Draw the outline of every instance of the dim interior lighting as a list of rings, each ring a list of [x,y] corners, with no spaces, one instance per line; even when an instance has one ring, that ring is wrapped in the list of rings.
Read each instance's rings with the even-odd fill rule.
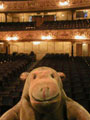
[[[39,42],[33,42],[34,45],[39,45],[41,43]]]
[[[81,35],[77,35],[76,34],[75,39],[86,39],[86,36],[85,35],[79,36]]]
[[[18,39],[18,37],[16,36],[12,36],[14,37],[7,37],[6,40],[9,41],[14,40],[12,41],[17,41]]]
[[[0,9],[4,9],[4,7],[3,3],[1,4],[0,5]]]
[[[48,35],[49,36],[42,36],[41,39],[44,40],[48,40],[52,39],[52,36]]]
[[[69,5],[69,2],[67,1],[63,1],[65,2],[59,2],[59,4],[60,6],[64,6]]]

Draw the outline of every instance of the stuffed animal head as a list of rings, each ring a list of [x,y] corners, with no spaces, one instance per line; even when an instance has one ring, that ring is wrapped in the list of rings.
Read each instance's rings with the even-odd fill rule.
[[[61,72],[57,73],[54,69],[47,67],[40,67],[35,69],[29,73],[25,73],[21,74],[20,78],[24,80],[26,79],[25,86],[24,88],[22,97],[27,98],[28,95],[29,100],[28,100],[33,108],[34,109],[39,112],[44,113],[49,111],[49,112],[51,111],[52,112],[56,110],[61,104],[63,93],[62,79],[66,78],[65,77],[65,74]]]

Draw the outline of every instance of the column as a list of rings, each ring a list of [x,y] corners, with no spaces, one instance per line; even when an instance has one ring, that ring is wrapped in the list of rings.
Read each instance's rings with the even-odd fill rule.
[[[5,22],[7,22],[7,17],[8,13],[5,13]]]

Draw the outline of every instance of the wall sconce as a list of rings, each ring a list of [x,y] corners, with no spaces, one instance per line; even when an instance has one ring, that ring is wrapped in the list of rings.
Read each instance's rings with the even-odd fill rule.
[[[39,45],[41,43],[39,42],[33,42],[34,45]]]
[[[17,41],[18,39],[17,35],[16,37],[15,35],[13,38],[12,36],[12,40]]]
[[[84,43],[83,42],[83,46],[86,46],[88,44]]]
[[[0,10],[4,9],[4,4],[2,2],[0,5]]]
[[[11,41],[13,39],[11,37],[7,37],[6,39],[7,41]]]
[[[41,39],[44,40],[51,40],[52,38],[53,37],[49,35],[47,36],[42,36]]]
[[[69,5],[69,1],[65,1],[63,2],[59,2],[60,7],[61,6],[65,6]]]
[[[8,41],[17,41],[18,39],[18,37],[17,36],[9,37],[9,36],[5,39]]]
[[[87,39],[85,35],[77,35],[76,34],[75,39]]]

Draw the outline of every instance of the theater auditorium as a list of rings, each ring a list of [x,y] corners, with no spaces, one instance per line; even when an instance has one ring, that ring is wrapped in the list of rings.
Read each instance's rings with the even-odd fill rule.
[[[54,69],[58,72],[63,72],[66,76],[65,80],[63,80],[63,87],[67,96],[71,98],[77,102],[81,105],[90,113],[90,0],[0,0],[0,116],[15,105],[16,105],[21,98],[22,94],[23,88],[25,81],[22,81],[20,78],[21,73],[27,71],[29,72],[35,68],[43,66],[50,67]]]

